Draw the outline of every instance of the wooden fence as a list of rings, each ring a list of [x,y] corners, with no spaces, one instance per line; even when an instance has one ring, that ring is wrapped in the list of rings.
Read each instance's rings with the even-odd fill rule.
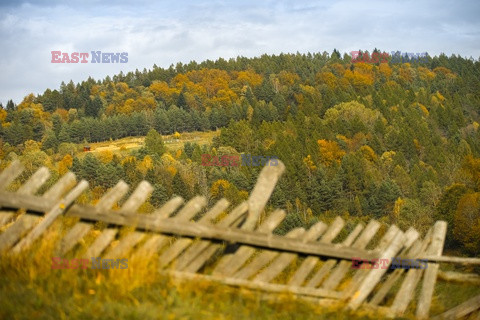
[[[265,207],[285,167],[279,160],[278,166],[264,166],[248,200],[234,207],[223,198],[207,209],[207,199],[198,195],[186,202],[181,197],[174,197],[150,214],[140,214],[136,212],[152,193],[153,188],[146,180],[140,183],[119,209],[112,209],[128,192],[129,186],[122,180],[102,196],[95,206],[74,204],[75,200],[89,187],[86,181],[77,182],[74,173],[68,172],[41,196],[37,193],[50,177],[49,169],[41,168],[14,192],[8,188],[23,172],[23,166],[16,160],[0,174],[0,249],[5,254],[14,254],[31,247],[34,242],[38,241],[55,220],[74,216],[79,219],[65,234],[57,244],[58,256],[76,254],[85,258],[98,257],[109,259],[128,257],[148,258],[158,254],[160,271],[180,279],[203,279],[273,293],[286,292],[322,303],[341,305],[352,310],[359,308],[373,309],[388,317],[400,316],[410,310],[420,319],[428,318],[440,262],[480,264],[480,259],[441,256],[447,228],[447,222],[437,221],[423,238],[414,228],[403,231],[393,224],[386,232],[379,233],[380,223],[372,219],[367,225],[359,224],[346,236],[339,237],[346,223],[340,216],[328,225],[320,221],[308,229],[298,228],[291,230],[284,236],[275,235],[274,230],[285,220],[286,213],[279,209],[265,214]],[[352,269],[352,259],[359,257],[366,260],[399,258],[422,259],[429,261],[427,269]],[[458,318],[476,313],[480,317],[480,295],[437,317],[438,318]],[[98,233],[95,240],[83,250],[78,249],[83,238]],[[103,222],[104,228],[94,234],[93,229],[96,222]],[[420,285],[420,295],[415,298],[416,287]],[[371,249],[374,238],[376,246]]]

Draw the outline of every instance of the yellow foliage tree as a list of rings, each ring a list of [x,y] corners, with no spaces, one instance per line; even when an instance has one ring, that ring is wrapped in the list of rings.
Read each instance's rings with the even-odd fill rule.
[[[463,245],[465,249],[473,253],[478,253],[480,250],[480,237],[478,236],[480,233],[480,192],[476,192],[474,193],[468,193],[462,196],[458,203],[456,213],[455,211],[454,226],[454,236]]]
[[[361,71],[356,71],[356,69],[353,73],[351,70],[346,70],[344,77],[355,87],[358,88],[365,88],[369,86],[373,85],[374,79],[373,73],[369,72]]]
[[[172,166],[168,166],[166,170],[166,171],[170,173],[171,177],[174,177],[176,175],[177,171],[178,171],[176,167]]]
[[[33,111],[35,118],[42,119],[47,119],[49,115],[48,112],[44,112],[43,105],[40,103],[35,103],[35,97],[33,93],[31,93],[25,97],[21,103],[17,106],[17,110],[31,109]]]
[[[377,160],[377,156],[375,152],[370,146],[365,145],[361,147],[359,149],[365,159],[369,161],[373,162]]]
[[[72,167],[73,163],[73,159],[71,155],[70,154],[66,154],[60,162],[59,160],[58,167],[58,171],[60,175],[62,175],[68,172],[68,170]]]
[[[238,72],[237,78],[236,79],[240,84],[244,85],[248,85],[251,87],[255,87],[261,84],[263,80],[263,77],[255,72],[254,70],[249,69],[247,70]]]
[[[100,152],[99,151],[98,156],[97,154],[98,158],[102,163],[106,164],[112,161],[113,157],[113,152],[110,150],[104,150]]]
[[[131,99],[127,99],[123,105],[117,108],[117,112],[125,114],[129,114],[133,112],[134,110],[134,106],[135,100],[130,98]]]
[[[282,86],[291,86],[295,84],[296,82],[300,80],[300,77],[295,73],[290,72],[283,70],[278,74],[277,78]]]
[[[327,166],[331,165],[333,163],[339,163],[345,154],[345,153],[335,141],[329,141],[327,140],[321,139],[317,141],[317,142],[319,146],[320,156],[321,154],[322,163],[323,163]]]
[[[151,157],[151,156],[148,155],[144,157],[144,158],[141,162],[137,163],[137,169],[145,176],[148,170],[153,168],[153,161]]]
[[[227,182],[229,181],[222,179],[220,179],[213,183],[213,184],[211,188],[211,193],[213,197],[217,198],[224,197],[225,193],[231,186],[230,182]]]
[[[471,155],[467,155],[462,165],[462,173],[469,181],[472,185],[472,186],[476,191],[480,191],[480,158],[475,158]]]
[[[405,201],[400,197],[395,201],[393,211],[393,215],[397,220],[400,216],[400,212],[403,205]]]
[[[5,110],[2,108],[0,108],[0,123],[4,123],[5,120],[7,116],[7,114],[6,110]]]
[[[390,67],[387,63],[381,63],[378,68],[379,72],[388,80],[390,77],[392,73],[392,69]]]
[[[331,88],[332,90],[336,88],[336,82],[337,80],[335,76],[332,72],[318,72],[316,76],[316,82],[320,84],[326,84],[330,90]]]
[[[164,100],[168,102],[172,102],[170,100],[172,96],[175,91],[175,89],[170,88],[168,84],[164,81],[155,81],[150,85],[149,90],[154,94],[155,98]]]
[[[434,79],[436,75],[435,73],[424,67],[418,66],[417,71],[418,76],[421,80],[426,81],[430,81]]]

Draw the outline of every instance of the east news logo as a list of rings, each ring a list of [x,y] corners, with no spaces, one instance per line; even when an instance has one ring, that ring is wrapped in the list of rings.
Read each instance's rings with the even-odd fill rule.
[[[90,55],[88,52],[74,52],[70,54],[65,52],[57,51],[51,51],[52,58],[51,63],[88,63],[88,59]],[[116,53],[96,51],[91,51],[91,63],[128,63],[128,52]]]

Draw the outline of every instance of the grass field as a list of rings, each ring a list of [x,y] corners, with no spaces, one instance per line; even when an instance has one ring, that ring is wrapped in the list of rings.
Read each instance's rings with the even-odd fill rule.
[[[186,132],[181,134],[179,138],[175,138],[174,135],[167,135],[162,137],[166,146],[171,151],[175,151],[182,148],[186,142],[196,143],[200,145],[211,144],[214,137],[219,135],[220,131],[210,131],[206,132]],[[107,141],[88,144],[91,148],[90,152],[97,153],[104,151],[110,151],[115,153],[119,153],[129,151],[140,148],[144,143],[145,137],[128,137],[117,140]]]

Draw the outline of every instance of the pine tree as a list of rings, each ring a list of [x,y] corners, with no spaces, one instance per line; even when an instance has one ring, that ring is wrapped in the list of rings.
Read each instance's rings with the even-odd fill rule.
[[[54,152],[56,152],[59,144],[59,142],[54,132],[50,130],[46,135],[42,145],[42,149],[44,150],[53,149]]]
[[[174,177],[172,181],[172,188],[173,194],[179,195],[185,199],[190,199],[191,197],[190,190],[183,180],[180,174],[178,172]]]
[[[163,204],[168,200],[168,194],[166,188],[161,184],[155,184],[154,186],[154,190],[151,196],[150,200],[151,204],[155,206],[155,207],[159,207]]]
[[[159,158],[166,150],[165,146],[164,145],[162,137],[156,130],[152,129],[150,129],[146,137],[145,138],[145,147],[148,153],[158,157]]]
[[[15,110],[16,107],[13,101],[11,99],[7,101],[6,108],[7,111],[10,112],[14,110]]]
[[[93,99],[88,99],[86,103],[85,110],[85,115],[87,116],[94,117],[98,117],[100,109],[101,109],[103,105],[101,100],[100,97],[97,96]]]
[[[187,107],[187,102],[185,96],[186,90],[187,90],[185,85],[184,85],[181,92],[180,92],[179,96],[177,100],[177,106],[183,109],[186,109]]]

